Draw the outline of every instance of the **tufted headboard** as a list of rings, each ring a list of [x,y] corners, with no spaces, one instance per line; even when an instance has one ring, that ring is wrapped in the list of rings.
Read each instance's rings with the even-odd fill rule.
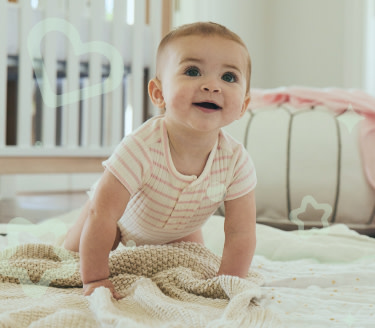
[[[360,232],[371,235],[375,235],[375,192],[366,179],[363,168],[358,139],[359,121],[364,118],[352,111],[338,114],[323,106],[316,106],[305,110],[297,109],[289,104],[249,110],[244,117],[225,128],[233,137],[242,142],[251,155],[256,167],[258,182],[256,189],[257,213],[257,222],[288,230],[327,226],[336,223],[343,223]]]

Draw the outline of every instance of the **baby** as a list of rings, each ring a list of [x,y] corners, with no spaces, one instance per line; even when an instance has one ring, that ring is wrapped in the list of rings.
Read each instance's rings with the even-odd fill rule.
[[[255,170],[252,161],[244,147],[220,129],[242,117],[250,101],[251,60],[245,45],[237,35],[223,26],[213,23],[194,23],[179,27],[164,37],[158,48],[156,76],[148,84],[149,95],[154,105],[163,110],[163,114],[150,119],[130,135],[123,139],[108,160],[103,163],[105,170],[95,189],[91,198],[84,207],[79,218],[68,234],[64,245],[68,250],[79,251],[81,260],[81,273],[84,295],[90,295],[99,285],[109,288],[116,299],[122,298],[109,280],[108,254],[117,247],[120,241],[124,244],[131,243],[136,245],[153,244],[163,244],[181,241],[203,243],[201,227],[224,200],[225,208],[225,241],[221,264],[217,275],[246,276],[252,260],[256,243],[255,227],[256,217],[254,190],[256,183]]]

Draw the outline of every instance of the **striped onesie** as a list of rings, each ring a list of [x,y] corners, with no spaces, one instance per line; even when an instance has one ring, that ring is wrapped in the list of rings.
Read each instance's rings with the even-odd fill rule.
[[[188,235],[200,228],[205,222],[217,209],[223,201],[235,199],[249,193],[256,186],[256,176],[253,162],[244,147],[223,131],[220,131],[218,139],[210,154],[204,169],[200,176],[187,176],[180,173],[175,168],[171,157],[167,132],[162,114],[147,121],[133,133],[122,140],[113,153],[103,164],[126,188],[131,196],[124,213],[118,222],[118,226],[121,232],[121,240],[123,245],[132,240],[136,245],[151,244],[164,244]]]

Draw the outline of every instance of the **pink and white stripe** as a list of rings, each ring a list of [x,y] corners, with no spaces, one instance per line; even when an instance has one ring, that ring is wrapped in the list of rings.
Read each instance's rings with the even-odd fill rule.
[[[119,222],[123,244],[132,239],[137,245],[148,244],[160,244],[169,242],[187,235],[200,228],[209,217],[213,214],[223,201],[230,200],[243,196],[256,187],[256,177],[253,162],[244,147],[224,132],[220,132],[218,140],[207,161],[205,169],[199,177],[182,175],[175,169],[170,153],[167,133],[162,115],[151,119],[133,133],[123,140],[109,159],[102,164],[130,191],[131,198],[123,215]]]

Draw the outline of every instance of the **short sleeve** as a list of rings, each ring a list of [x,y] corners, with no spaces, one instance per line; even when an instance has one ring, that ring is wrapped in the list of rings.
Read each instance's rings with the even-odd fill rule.
[[[103,166],[111,172],[127,189],[132,196],[143,186],[145,180],[147,180],[150,173],[151,163],[152,163],[148,148],[142,140],[132,135],[123,139],[119,145],[116,148],[112,155],[107,160],[103,162]]]
[[[233,159],[234,162],[232,166],[233,177],[227,189],[225,201],[232,200],[241,197],[245,195],[254,189],[257,183],[257,179],[256,174],[255,167],[251,158],[249,154],[243,146],[241,145],[234,154]]]

